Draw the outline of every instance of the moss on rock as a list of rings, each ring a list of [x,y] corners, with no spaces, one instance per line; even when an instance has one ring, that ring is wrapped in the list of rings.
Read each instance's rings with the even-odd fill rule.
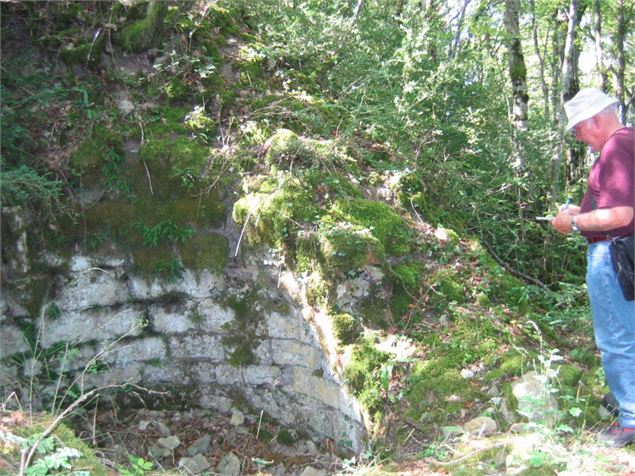
[[[344,220],[370,229],[372,233],[380,242],[388,254],[398,256],[405,254],[410,250],[411,235],[404,221],[390,206],[383,202],[368,200],[361,198],[350,200],[341,200],[334,206],[334,214]]]
[[[319,233],[320,252],[326,276],[337,276],[358,270],[368,265],[381,264],[385,257],[383,245],[368,229],[348,223],[339,223],[335,226],[326,228]]]
[[[267,142],[265,146],[267,150],[265,157],[266,162],[275,169],[288,170],[294,168],[312,168],[322,170],[332,170],[334,166],[349,167],[353,164],[353,160],[345,154],[334,141],[321,141],[300,137],[293,131],[286,129],[279,129]]]
[[[453,268],[446,267],[439,269],[427,277],[426,282],[434,291],[431,295],[431,301],[435,304],[445,304],[449,302],[464,303],[466,299],[465,285],[461,282],[461,278]]]
[[[124,51],[131,53],[139,53],[153,46],[161,36],[163,29],[163,23],[168,11],[168,3],[161,1],[150,1],[148,4],[145,18],[138,20],[122,29],[118,37]]]
[[[93,475],[98,476],[106,476],[109,472],[92,451],[80,438],[76,437],[73,431],[63,423],[56,425],[50,436],[55,440],[55,448],[69,448],[77,450],[80,454],[79,458],[67,458],[68,462],[73,467],[68,469],[72,472],[80,469]],[[53,417],[47,414],[33,415],[29,420],[31,423],[16,427],[15,434],[18,436],[31,439],[40,435],[50,426],[54,419]],[[39,457],[45,457],[38,452],[35,457],[32,463],[37,464]],[[19,461],[19,455],[16,455],[16,461]]]
[[[356,345],[352,354],[352,359],[350,363],[344,371],[344,375],[353,392],[361,402],[376,419],[380,418],[380,411],[383,406],[382,385],[379,372],[383,364],[387,363],[390,359],[390,355],[376,349],[372,342],[364,339],[361,343]]]
[[[582,370],[578,367],[574,365],[569,364],[565,364],[558,367],[558,380],[562,386],[571,387],[575,386],[580,380],[582,376]]]
[[[214,233],[207,235],[198,234],[194,236],[186,242],[179,245],[180,254],[183,264],[186,268],[198,272],[205,269],[215,272],[221,272],[225,267],[229,254],[229,244],[228,240],[225,236]]]
[[[110,128],[103,124],[99,124],[94,127],[90,138],[81,143],[78,147],[71,155],[69,164],[72,172],[77,176],[81,177],[82,186],[89,187],[104,181],[104,167],[108,160],[109,154],[113,153],[122,158],[124,154],[123,147],[123,139],[121,135],[117,130]]]
[[[294,241],[298,231],[303,224],[315,221],[320,214],[318,206],[310,192],[304,188],[300,182],[289,174],[282,174],[275,182],[267,180],[262,183],[267,185],[262,190],[272,190],[265,192],[256,192],[250,193],[236,202],[233,209],[233,219],[240,225],[247,223],[246,228],[251,243],[263,243],[281,246],[290,241]]]
[[[100,62],[105,46],[106,35],[102,31],[95,41],[90,41],[82,43],[76,46],[65,47],[60,50],[60,58],[67,64],[91,65],[92,66],[96,65]]]
[[[339,339],[342,344],[351,344],[358,338],[362,330],[362,328],[360,324],[354,317],[347,313],[339,313],[337,314],[331,314],[330,317],[336,337]]]
[[[253,308],[253,301],[255,298],[255,293],[241,298],[233,297],[228,300],[228,306],[234,310],[235,316],[233,321],[223,324],[226,335],[221,338],[221,342],[228,352],[228,361],[230,365],[239,366],[257,363],[257,358],[255,351],[258,347],[262,339],[259,335],[258,331],[258,327],[263,317]]]

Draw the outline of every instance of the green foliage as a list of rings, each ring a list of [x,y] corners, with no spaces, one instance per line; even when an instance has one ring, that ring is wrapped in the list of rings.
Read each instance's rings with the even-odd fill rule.
[[[339,339],[342,344],[352,344],[359,336],[362,329],[360,324],[352,315],[345,313],[340,313],[336,314],[331,314],[330,317],[336,337]]]
[[[266,162],[276,169],[289,170],[293,168],[312,168],[327,171],[334,172],[336,166],[340,169],[352,166],[354,162],[340,148],[337,143],[330,141],[322,141],[300,137],[292,131],[287,129],[279,129],[266,143],[267,151],[265,157]]]
[[[388,205],[382,202],[363,199],[340,200],[334,207],[334,213],[337,217],[370,229],[372,234],[381,242],[386,252],[391,255],[398,256],[406,254],[410,249],[410,241],[412,234],[401,217]]]
[[[53,428],[51,435],[41,439],[36,448],[33,459],[23,473],[30,476],[42,476],[53,474],[69,473],[79,476],[86,476],[90,474],[97,476],[105,476],[107,471],[90,450],[65,424],[60,424]],[[16,464],[16,468],[20,466],[20,451],[28,452],[42,435],[45,427],[50,424],[52,420],[51,416],[41,416],[31,417],[13,431],[0,430],[0,435],[5,445],[3,449],[3,456]]]
[[[151,247],[157,247],[162,243],[178,243],[183,244],[192,236],[193,230],[188,227],[181,227],[169,220],[165,220],[152,227],[149,227],[141,223],[134,224],[133,227],[139,231],[142,235],[144,245]]]
[[[106,40],[106,33],[103,31],[99,31],[95,34],[98,35],[90,41],[84,42],[75,46],[66,46],[60,50],[60,56],[63,61],[70,65],[74,64],[95,66],[100,62],[102,54],[105,48]]]
[[[185,270],[181,261],[178,257],[174,257],[166,260],[158,259],[152,262],[152,275],[158,277],[171,284],[180,280]]]
[[[1,178],[1,197],[3,205],[8,206],[27,206],[35,208],[40,206],[44,209],[52,210],[54,205],[59,204],[61,199],[62,182],[59,180],[52,179],[50,174],[40,174],[35,170],[26,165],[21,165],[17,167],[8,169],[3,166]]]
[[[103,168],[103,173],[105,181],[105,186],[107,190],[115,192],[118,191],[129,196],[131,193],[130,187],[126,180],[122,174],[122,167],[123,157],[114,150],[109,150],[105,158]]]
[[[120,474],[123,476],[143,476],[149,472],[153,470],[154,465],[151,461],[147,461],[142,457],[130,454],[128,455],[129,461],[129,468],[121,467],[118,469]]]
[[[168,4],[164,2],[149,2],[146,13],[146,17],[127,26],[121,31],[118,37],[123,49],[127,52],[136,53],[143,51],[153,46],[161,36],[164,27],[163,23],[168,10]]]
[[[283,428],[278,431],[278,432],[276,436],[276,441],[281,444],[289,446],[293,445],[294,441],[293,435],[291,433],[288,429],[284,428]]]
[[[384,405],[384,398],[382,392],[383,386],[381,378],[381,370],[383,365],[389,362],[390,355],[380,351],[374,348],[373,343],[367,340],[363,340],[362,342],[356,345],[352,354],[352,360],[345,370],[344,375],[353,392],[366,407],[372,416],[379,416]]]
[[[184,266],[188,269],[198,271],[205,270],[209,270],[213,272],[222,272],[229,257],[229,241],[225,236],[213,233],[209,235],[197,234],[185,243],[179,245],[179,250]]]

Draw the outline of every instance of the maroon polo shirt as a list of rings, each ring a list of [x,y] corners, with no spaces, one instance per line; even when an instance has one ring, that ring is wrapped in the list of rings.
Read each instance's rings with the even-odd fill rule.
[[[635,207],[635,128],[623,127],[614,132],[603,147],[599,156],[593,164],[588,177],[588,188],[581,203],[581,213],[588,212],[596,208],[609,208],[621,206],[628,206]],[[634,224],[632,219],[630,225],[602,232],[582,231],[583,236],[590,238],[601,238],[630,235],[634,233]]]

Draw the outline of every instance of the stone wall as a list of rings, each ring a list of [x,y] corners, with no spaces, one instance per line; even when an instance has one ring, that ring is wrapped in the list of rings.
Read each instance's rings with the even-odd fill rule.
[[[18,286],[10,290],[5,286],[0,301],[0,395],[5,402],[13,392],[25,399],[31,379],[36,383],[35,405],[47,405],[73,383],[79,391],[110,385],[130,383],[149,389],[167,391],[159,398],[148,394],[145,405],[163,404],[230,412],[233,407],[258,416],[261,412],[281,424],[303,432],[317,440],[330,438],[358,452],[362,449],[366,434],[363,414],[354,398],[348,395],[323,348],[323,332],[306,318],[310,315],[280,284],[277,268],[270,257],[254,254],[242,262],[231,262],[222,273],[184,271],[182,279],[170,284],[131,275],[126,258],[73,255],[66,273],[50,277],[57,294],[43,306],[36,319],[26,307]],[[50,254],[46,259],[52,268],[62,259]],[[140,404],[133,398],[128,398],[129,405]]]

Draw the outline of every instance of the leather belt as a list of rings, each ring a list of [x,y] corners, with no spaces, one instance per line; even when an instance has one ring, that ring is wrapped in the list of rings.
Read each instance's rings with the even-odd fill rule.
[[[589,244],[593,244],[598,242],[605,241],[609,240],[611,238],[604,236],[606,237],[586,237],[586,239]]]

